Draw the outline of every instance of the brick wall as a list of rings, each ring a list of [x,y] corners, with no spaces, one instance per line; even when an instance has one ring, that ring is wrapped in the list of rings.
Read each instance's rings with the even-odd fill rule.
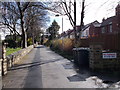
[[[90,46],[90,51],[89,60],[90,58],[89,64],[90,68],[94,70],[98,69],[105,70],[110,70],[115,71],[116,70],[120,70],[120,52],[116,51],[117,52],[109,51],[104,51],[104,53],[116,53],[117,54],[117,58],[111,59],[105,59],[101,56],[103,55],[102,46],[101,44],[93,44],[91,45]]]
[[[90,46],[89,59],[89,67],[92,69],[97,69],[100,68],[98,69],[102,68],[101,60],[102,48],[100,44],[95,44],[95,43],[91,45]]]

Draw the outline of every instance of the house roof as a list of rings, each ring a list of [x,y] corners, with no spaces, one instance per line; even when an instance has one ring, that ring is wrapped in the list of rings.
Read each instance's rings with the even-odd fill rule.
[[[95,26],[93,27],[100,27],[101,25],[97,20],[91,23],[92,24]]]
[[[61,37],[63,37],[67,34],[66,33],[65,31],[61,33]]]
[[[67,32],[67,34],[69,34],[73,32],[75,30],[71,29],[70,31],[70,28]]]
[[[83,26],[82,31],[86,30],[90,25],[91,24],[86,24],[88,25],[84,25],[84,28]]]
[[[82,29],[82,31],[86,30],[91,24],[95,27],[100,27],[101,25],[97,20],[95,21],[85,25],[84,26]]]
[[[105,26],[111,24],[112,24],[113,20],[115,17],[115,16],[108,18],[101,23],[101,26]]]
[[[100,27],[101,25],[97,20],[93,22],[85,25],[84,26],[82,29],[82,31],[86,30],[92,23],[95,27]],[[64,37],[74,32],[74,29],[70,29],[66,31],[62,33],[61,32],[61,37]],[[80,28],[80,26],[76,26],[76,27],[77,32]]]

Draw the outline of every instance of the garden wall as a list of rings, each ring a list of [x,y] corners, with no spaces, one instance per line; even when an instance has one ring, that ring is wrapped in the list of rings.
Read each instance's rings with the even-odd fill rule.
[[[7,61],[7,67],[9,68],[13,66],[14,66],[14,64],[18,62],[20,60],[26,55],[33,49],[33,45],[30,46],[24,49],[22,49],[10,55],[9,55],[6,57]]]
[[[90,48],[89,61],[90,59],[89,64],[90,68],[94,70],[98,70],[99,69],[104,70],[108,70],[115,71],[120,70],[120,52],[116,51],[102,51],[102,45],[98,44],[92,44],[94,45],[90,45]]]

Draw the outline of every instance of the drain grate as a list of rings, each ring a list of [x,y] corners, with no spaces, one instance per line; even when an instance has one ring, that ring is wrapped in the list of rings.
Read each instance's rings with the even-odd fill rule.
[[[81,81],[85,81],[85,78],[84,78],[79,75],[72,75],[74,76],[67,77],[70,82],[74,82]]]

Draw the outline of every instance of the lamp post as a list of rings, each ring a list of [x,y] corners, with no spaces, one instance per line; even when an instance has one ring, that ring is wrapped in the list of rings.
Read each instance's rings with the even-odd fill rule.
[[[63,38],[62,39],[62,51],[64,49],[64,45]],[[63,32],[63,15],[61,15],[62,16],[62,34]],[[59,14],[58,14],[54,16],[58,17],[60,16]]]

